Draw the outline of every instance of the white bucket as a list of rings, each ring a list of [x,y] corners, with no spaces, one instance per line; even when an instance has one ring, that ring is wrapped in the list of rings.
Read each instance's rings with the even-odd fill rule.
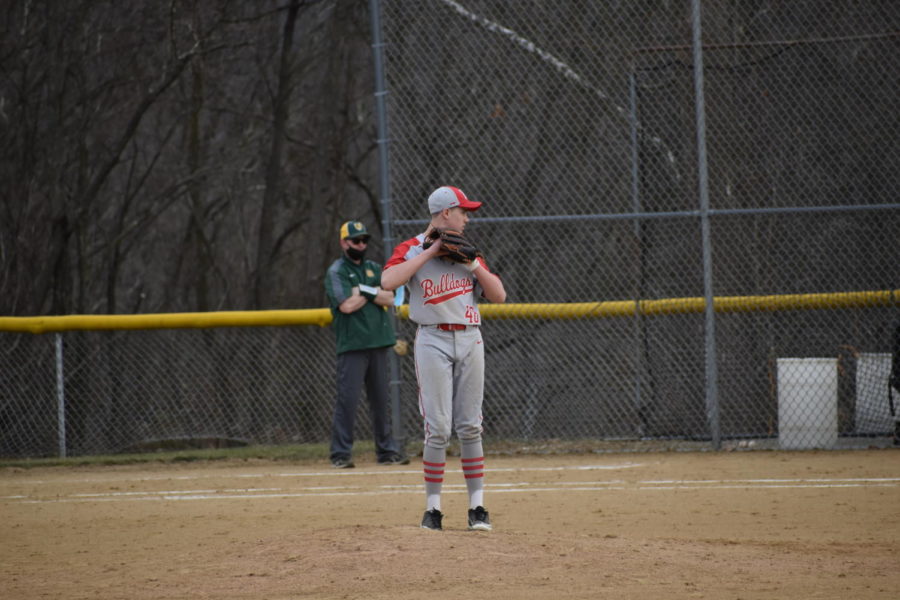
[[[785,449],[833,448],[837,442],[837,358],[779,358],[777,364],[779,446]]]

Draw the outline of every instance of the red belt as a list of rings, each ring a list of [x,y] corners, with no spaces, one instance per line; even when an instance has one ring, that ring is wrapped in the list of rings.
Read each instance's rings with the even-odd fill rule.
[[[437,324],[436,327],[441,330],[448,331],[457,331],[464,330],[468,327],[463,324]]]

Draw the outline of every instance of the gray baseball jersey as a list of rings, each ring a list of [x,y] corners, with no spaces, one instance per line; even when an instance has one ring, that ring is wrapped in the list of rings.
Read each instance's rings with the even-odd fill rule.
[[[413,276],[407,284],[409,295],[410,318],[419,325],[431,325],[443,323],[469,325],[480,325],[480,316],[476,299],[481,296],[482,291],[474,275],[462,265],[445,260],[434,258],[423,265]],[[404,262],[423,252],[424,233],[404,242],[397,247],[385,268]],[[487,268],[483,260],[482,265]]]
[[[463,266],[446,260],[434,258],[424,264],[406,284],[409,291],[410,318],[420,326],[416,336],[414,352],[419,389],[419,405],[424,421],[426,445],[444,449],[449,443],[452,426],[461,440],[480,439],[481,431],[484,372],[484,347],[479,325],[481,320],[477,299],[483,293],[475,275]],[[423,252],[424,233],[399,244],[384,269],[404,262]],[[447,331],[439,325],[466,326],[459,329]],[[488,268],[482,259],[483,268]]]

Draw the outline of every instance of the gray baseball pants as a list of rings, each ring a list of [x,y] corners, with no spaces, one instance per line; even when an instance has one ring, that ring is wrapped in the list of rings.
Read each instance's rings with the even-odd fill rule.
[[[418,328],[414,349],[415,361],[419,391],[419,406],[424,422],[424,444],[437,450],[448,447],[453,429],[461,441],[480,440],[482,431],[482,409],[484,382],[484,348],[480,328],[476,326],[459,331],[444,331],[433,325],[423,325]]]

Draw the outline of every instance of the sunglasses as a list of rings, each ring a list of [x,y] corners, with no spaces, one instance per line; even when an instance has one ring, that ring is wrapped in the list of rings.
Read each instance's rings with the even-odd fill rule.
[[[367,245],[368,243],[368,239],[364,238],[347,238],[346,241],[351,244],[354,245],[360,245],[358,244]]]

